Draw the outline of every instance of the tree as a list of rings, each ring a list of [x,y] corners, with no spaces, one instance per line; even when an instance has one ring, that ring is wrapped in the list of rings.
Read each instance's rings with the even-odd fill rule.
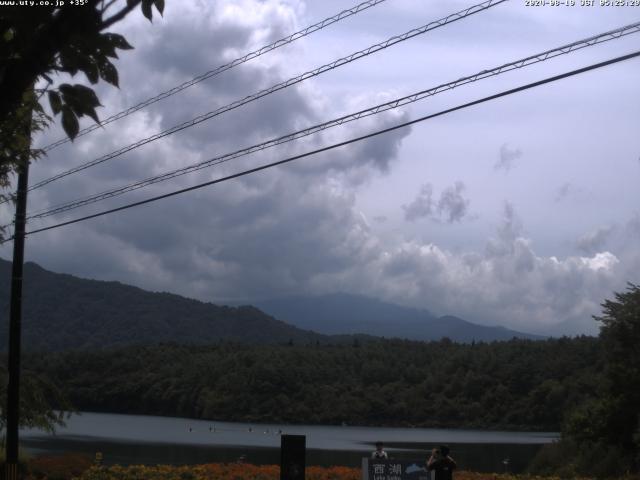
[[[79,130],[79,118],[87,116],[99,123],[96,108],[101,105],[93,89],[84,85],[64,83],[54,86],[57,74],[75,75],[81,71],[92,85],[101,80],[119,87],[118,72],[111,60],[118,58],[117,51],[133,48],[123,36],[105,31],[140,5],[144,15],[152,21],[153,5],[161,15],[164,8],[164,0],[101,0],[87,0],[83,5],[40,6],[30,7],[17,5],[0,7],[0,118],[0,187],[8,187],[10,174],[16,171],[19,157],[30,151],[30,159],[37,158],[43,152],[30,150],[30,140],[24,125],[32,113],[36,125],[32,125],[32,131],[44,128],[51,119],[45,113],[40,102],[45,92],[54,116],[60,116],[65,133],[73,140]],[[45,81],[45,87],[34,90],[37,96],[33,97],[34,88]]]
[[[74,410],[66,395],[52,382],[44,376],[33,372],[25,371],[22,378],[20,402],[21,418],[21,426],[27,428],[36,428],[52,433],[56,426],[64,425],[65,412],[70,412]],[[6,401],[7,369],[0,364],[0,431],[5,429],[5,415],[4,408]]]
[[[611,432],[615,435],[616,441],[623,451],[632,456],[631,470],[638,473],[639,460],[638,451],[640,443],[640,286],[630,283],[627,292],[615,294],[615,301],[607,300],[602,305],[604,315],[594,318],[601,323],[600,334],[604,349],[606,361],[606,385],[608,390],[609,416],[609,424],[616,430]]]
[[[92,85],[101,80],[119,87],[118,72],[111,59],[118,58],[117,50],[133,49],[123,36],[105,31],[140,5],[144,15],[151,21],[154,7],[162,14],[165,0],[83,0],[74,4],[61,2],[56,6],[30,6],[18,4],[0,8],[0,118],[0,188],[10,186],[10,174],[19,172],[26,183],[26,169],[21,169],[44,152],[31,149],[31,134],[49,125],[52,119],[45,112],[40,100],[46,93],[53,116],[60,116],[63,130],[73,140],[79,132],[79,119],[85,115],[100,123],[96,110],[100,103],[93,89],[81,84],[63,83],[53,86],[59,74],[75,75],[81,71]],[[62,421],[62,417],[54,411],[56,400],[58,409],[68,406],[55,388],[42,379],[31,380],[25,376],[20,394],[21,404],[17,405],[18,388],[9,387],[8,418],[16,419],[14,410],[20,410],[20,425],[50,429]],[[10,357],[10,378],[19,379],[19,341],[16,355]],[[17,453],[17,424],[8,422],[8,447],[15,444]],[[16,229],[16,239],[24,239],[23,234]],[[26,207],[26,192],[21,209]],[[21,273],[14,272],[14,277],[20,279]]]
[[[615,294],[615,300],[606,300],[602,305],[604,314],[593,318],[601,323],[600,338],[605,357],[604,374],[602,378],[600,395],[586,403],[572,413],[565,428],[566,436],[577,443],[583,451],[592,452],[596,450],[609,452],[603,457],[609,463],[607,474],[623,473],[627,471],[637,473],[640,462],[639,454],[640,442],[640,347],[640,286],[630,283],[627,292]],[[617,468],[620,472],[612,472],[611,468]],[[593,457],[589,460],[593,465]]]

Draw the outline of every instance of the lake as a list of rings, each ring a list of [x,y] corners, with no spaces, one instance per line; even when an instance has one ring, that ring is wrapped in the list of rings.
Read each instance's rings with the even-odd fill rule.
[[[34,454],[57,454],[65,452],[79,452],[91,455],[101,451],[105,464],[188,464],[236,461],[240,455],[246,455],[248,462],[258,464],[279,464],[280,433],[305,435],[307,444],[307,465],[333,465],[360,466],[362,457],[371,453],[377,440],[383,441],[391,458],[424,459],[427,451],[439,444],[448,444],[460,468],[487,472],[508,470],[515,473],[521,472],[543,444],[552,442],[559,434],[551,432],[520,432],[411,428],[393,428],[230,423],[168,417],[91,413],[83,413],[67,419],[67,427],[58,429],[54,436],[35,430],[22,430],[21,443],[28,452]],[[507,466],[502,462],[509,458]]]

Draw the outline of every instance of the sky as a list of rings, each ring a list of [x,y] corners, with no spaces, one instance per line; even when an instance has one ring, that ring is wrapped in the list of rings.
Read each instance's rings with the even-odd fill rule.
[[[221,304],[279,297],[343,292],[364,295],[486,325],[499,325],[535,334],[597,334],[601,302],[640,280],[640,141],[638,134],[640,60],[634,59],[442,116],[284,165],[136,208],[27,237],[26,259],[51,270],[99,280],[111,280]],[[628,24],[640,20],[640,7],[562,6],[527,6],[524,0],[511,0],[285,89],[29,193],[30,213],[207,159]],[[102,119],[355,4],[347,1],[257,0],[171,0],[151,24],[137,11],[111,29],[124,35],[136,49],[122,52],[117,63],[121,88],[98,84]],[[459,0],[390,0],[205,81],[51,152],[31,167],[32,184],[310,70],[475,4]],[[531,82],[635,51],[640,35],[635,34],[448,91],[436,96],[83,208],[30,222],[31,230],[200,183],[382,129]],[[33,141],[38,147],[62,138],[61,128],[55,125]],[[0,246],[0,257],[11,259],[11,244]],[[3,205],[0,220],[11,221],[11,211]],[[86,83],[79,75],[71,82]]]

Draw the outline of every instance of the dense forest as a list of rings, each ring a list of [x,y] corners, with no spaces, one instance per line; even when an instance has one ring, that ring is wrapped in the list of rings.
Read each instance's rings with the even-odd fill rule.
[[[23,268],[25,276],[22,342],[24,350],[51,350],[115,348],[135,344],[154,344],[171,341],[198,344],[209,344],[221,341],[240,341],[248,343],[276,343],[292,339],[296,341],[329,341],[328,337],[299,329],[276,319],[251,306],[230,307],[211,304],[168,293],[154,293],[117,282],[107,282],[82,279],[69,275],[50,272],[28,261]],[[0,309],[8,312],[11,263],[0,259]],[[0,322],[0,351],[7,346],[8,322]]]
[[[29,355],[25,360],[26,367],[47,377],[65,388],[72,403],[78,410],[176,416],[230,421],[378,425],[402,425],[480,428],[510,428],[534,430],[559,430],[565,414],[596,392],[603,363],[598,338],[581,337],[540,341],[518,340],[491,343],[457,344],[447,340],[428,343],[393,340],[359,343],[356,339],[351,345],[289,344],[277,346],[229,344],[206,346],[168,344],[151,347],[129,347],[117,350]]]

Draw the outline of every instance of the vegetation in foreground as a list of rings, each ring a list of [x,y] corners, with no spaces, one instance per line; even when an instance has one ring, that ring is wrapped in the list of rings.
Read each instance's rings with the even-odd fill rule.
[[[280,471],[278,465],[226,464],[213,464],[178,466],[163,465],[151,466],[138,465],[125,467],[117,465],[105,467],[94,466],[88,456],[70,454],[56,457],[39,457],[28,462],[25,480],[65,480],[69,479],[86,480],[126,480],[134,478],[138,480],[279,480]],[[361,472],[360,468],[342,467],[325,467],[311,466],[306,469],[306,480],[361,480]],[[499,474],[490,474],[464,471],[455,472],[455,480],[534,480],[542,478],[549,480],[560,477],[544,477],[525,475]],[[640,480],[638,477],[625,477],[626,480]],[[573,480],[589,477],[572,476]]]

